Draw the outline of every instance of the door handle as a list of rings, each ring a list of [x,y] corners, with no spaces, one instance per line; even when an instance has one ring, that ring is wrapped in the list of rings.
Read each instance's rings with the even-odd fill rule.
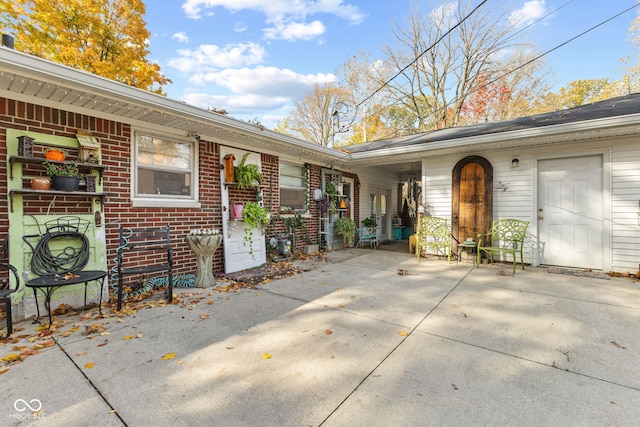
[[[539,215],[538,218],[539,220],[543,220],[545,218],[541,215]]]

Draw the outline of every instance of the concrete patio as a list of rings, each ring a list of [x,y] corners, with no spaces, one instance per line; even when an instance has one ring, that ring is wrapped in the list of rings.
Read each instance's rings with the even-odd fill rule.
[[[152,426],[165,425],[240,426],[244,425],[281,426],[568,425],[637,425],[640,411],[640,286],[631,278],[600,279],[547,273],[546,269],[529,267],[513,276],[509,265],[480,266],[428,258],[418,263],[413,255],[381,249],[349,249],[330,253],[324,261],[307,261],[305,273],[233,293],[181,289],[185,303],[141,310],[119,320],[114,316],[99,321],[107,333],[90,338],[79,333],[54,335],[57,343],[13,366],[0,377],[0,425],[95,426]],[[17,343],[0,345],[0,358],[7,355]],[[25,335],[37,325],[21,321]]]

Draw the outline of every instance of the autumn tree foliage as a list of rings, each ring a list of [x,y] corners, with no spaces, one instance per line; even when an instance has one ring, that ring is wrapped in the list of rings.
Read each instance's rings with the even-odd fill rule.
[[[146,10],[144,3],[140,0],[0,0],[0,26],[2,30],[15,36],[15,49],[57,62],[135,87],[162,94],[162,86],[172,82],[161,73],[159,65],[150,62],[147,58],[150,52],[147,42],[150,35],[144,17]]]

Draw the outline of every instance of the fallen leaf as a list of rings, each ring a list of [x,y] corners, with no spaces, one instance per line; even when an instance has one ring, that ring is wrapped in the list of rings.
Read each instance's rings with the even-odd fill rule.
[[[86,354],[86,351],[78,351],[76,354],[76,356],[82,356]]]
[[[0,361],[7,362],[11,362],[19,359],[20,358],[20,354],[16,353],[11,353],[4,357],[5,358],[0,359]]]
[[[92,362],[89,362],[84,365],[85,370],[86,369],[90,369],[93,368],[96,364]]]
[[[339,304],[338,307],[339,308],[343,308],[346,307],[342,304]]]
[[[2,366],[4,367],[0,367],[0,375],[4,374],[4,373],[8,372],[9,368],[8,366]]]
[[[141,333],[137,333],[135,337],[138,338],[142,338],[144,335]]]
[[[615,341],[611,341],[611,345],[612,344],[616,347],[620,349],[627,349],[625,348],[627,347],[623,346]]]
[[[204,320],[208,319],[209,318],[209,314],[205,313],[202,313],[200,316],[201,319]]]
[[[399,334],[401,336],[406,336],[409,334],[405,331],[400,331]]]
[[[170,352],[162,356],[162,360],[168,360],[173,359],[176,355],[176,353],[174,352]]]
[[[325,334],[330,335],[333,333],[330,329],[326,329],[324,332]]]
[[[263,359],[268,359],[272,358],[272,355],[268,353],[264,353],[262,356]]]
[[[97,345],[97,347],[102,347],[108,344],[108,340],[105,340],[105,341]]]
[[[129,340],[134,338],[134,336],[130,335],[126,335],[128,336],[123,337],[123,340]]]

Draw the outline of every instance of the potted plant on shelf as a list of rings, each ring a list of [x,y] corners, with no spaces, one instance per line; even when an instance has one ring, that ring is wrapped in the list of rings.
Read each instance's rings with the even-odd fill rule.
[[[352,247],[355,242],[356,232],[356,227],[354,221],[350,218],[343,217],[336,220],[335,225],[335,233],[343,237],[343,242],[344,246]]]
[[[270,215],[265,208],[254,202],[247,202],[244,206],[242,216],[245,223],[245,233],[244,237],[245,245],[249,244],[249,253],[253,256],[253,229],[260,228],[270,223]]]
[[[81,178],[77,164],[73,162],[67,163],[60,163],[44,162],[45,172],[51,177],[52,185],[55,190],[66,191],[77,191],[79,187],[79,183]]]
[[[234,173],[236,182],[237,182],[240,189],[250,188],[254,188],[262,182],[263,178],[262,174],[257,164],[245,164],[247,158],[250,153],[245,153],[241,160],[239,164],[235,169]]]

